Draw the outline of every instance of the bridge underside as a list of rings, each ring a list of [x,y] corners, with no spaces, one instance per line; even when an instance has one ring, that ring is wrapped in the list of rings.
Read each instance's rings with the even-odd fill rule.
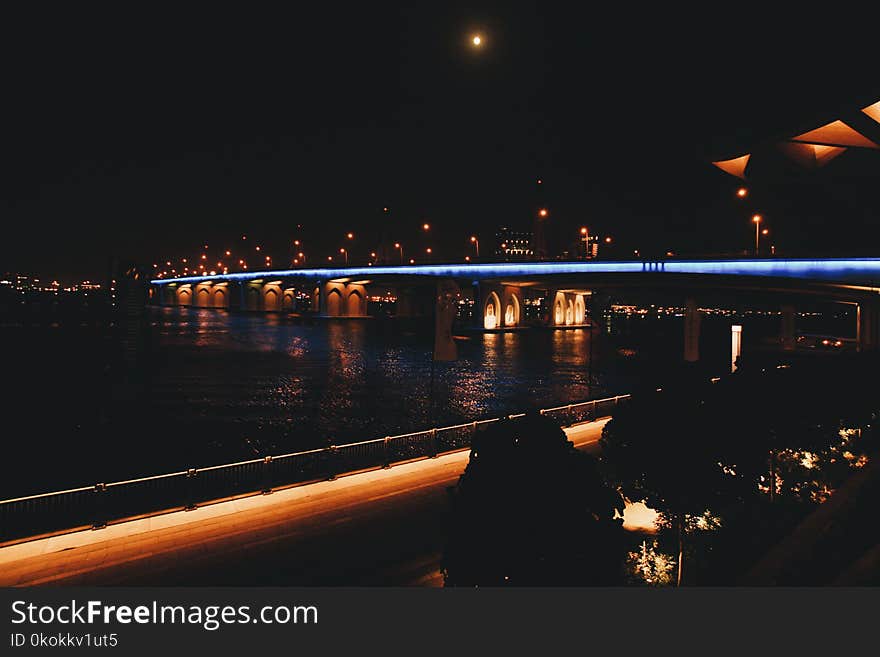
[[[679,298],[696,309],[698,300],[706,305],[723,295],[735,295],[775,305],[783,310],[782,343],[787,348],[793,348],[795,308],[800,304],[817,301],[849,304],[856,307],[858,343],[862,349],[877,349],[880,321],[877,289],[853,283],[778,277],[707,274],[684,274],[649,270],[636,272],[610,272],[538,275],[474,280],[463,278],[452,279],[458,287],[462,303],[469,306],[472,326],[488,330],[501,330],[536,324],[564,327],[587,326],[598,307],[614,294],[664,295]],[[196,282],[167,282],[151,287],[151,297],[156,304],[267,312],[304,312],[324,318],[367,318],[370,298],[394,298],[394,315],[399,317],[432,316],[438,279],[430,276],[397,274],[355,279],[346,276],[323,281],[295,275],[269,280],[204,280]],[[699,324],[693,315],[685,328]],[[536,315],[535,308],[539,299],[542,311]]]

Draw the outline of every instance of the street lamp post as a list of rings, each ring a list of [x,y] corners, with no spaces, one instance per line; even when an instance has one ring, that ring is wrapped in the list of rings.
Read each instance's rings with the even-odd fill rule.
[[[760,214],[755,214],[752,218],[752,220],[755,225],[755,257],[759,256],[760,225],[762,218]]]
[[[340,248],[339,252],[344,255],[346,267],[348,264],[348,251],[344,248]]]
[[[395,242],[394,247],[399,250],[400,256],[400,263],[404,265],[404,256],[403,247],[401,243],[396,243]]]
[[[475,236],[471,236],[470,241],[475,245],[475,249],[476,257],[479,258],[479,241],[477,237]]]

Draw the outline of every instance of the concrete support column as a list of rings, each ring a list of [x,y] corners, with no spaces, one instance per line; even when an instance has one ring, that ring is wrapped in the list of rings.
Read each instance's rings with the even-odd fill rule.
[[[700,357],[700,350],[699,348],[701,315],[694,298],[688,298],[686,301],[686,307],[684,321],[684,360],[687,362],[698,362]]]
[[[193,291],[190,284],[182,284],[174,288],[174,293],[175,297],[174,305],[183,306],[189,306],[193,305]]]
[[[791,305],[783,305],[781,308],[781,327],[780,340],[784,351],[794,351],[796,347],[795,332],[795,308]]]
[[[320,317],[367,317],[367,292],[364,284],[347,283],[330,281],[319,285],[318,290],[319,301],[318,305]]]
[[[860,302],[857,307],[857,345],[860,352],[876,351],[880,342],[880,302],[873,300],[864,302]]]
[[[483,285],[478,281],[473,281],[471,286],[473,298],[471,321],[472,326],[476,328],[483,328],[483,320],[484,292]]]
[[[523,302],[521,289],[517,286],[503,285],[496,283],[474,283],[474,310],[473,321],[475,326],[489,330],[505,328],[513,328],[521,325],[522,307]]]
[[[227,291],[228,297],[227,301],[229,309],[240,311],[246,309],[245,292],[246,283],[239,281],[230,281],[227,287]]]

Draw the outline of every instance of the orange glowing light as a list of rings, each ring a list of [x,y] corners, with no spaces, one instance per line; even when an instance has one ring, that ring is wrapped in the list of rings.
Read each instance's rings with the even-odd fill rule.
[[[394,248],[398,248],[398,250],[401,246],[400,243],[395,243],[394,246]]]
[[[736,193],[738,197],[743,198],[747,196],[748,192],[748,190],[744,187],[742,187],[738,189]]]
[[[354,236],[353,233],[349,232],[348,234],[347,232],[347,238],[349,239],[353,239]]]
[[[231,256],[231,252],[230,250],[226,250],[225,253],[226,256]]]
[[[428,223],[424,223],[422,227],[423,229],[423,230],[427,231],[430,229],[430,225]]]
[[[762,217],[760,214],[756,214],[752,217],[752,221],[756,223],[760,223],[762,221]]]
[[[612,242],[612,238],[610,236],[605,238],[605,243],[611,244],[610,243]]]
[[[538,213],[541,218],[546,217],[550,214],[546,208],[541,208]]]
[[[482,37],[479,35],[474,35],[472,38],[472,44],[475,46],[479,47],[482,43]]]
[[[430,254],[431,252],[432,254],[432,250],[429,246],[427,249],[426,247],[426,253]]]
[[[762,235],[766,235],[769,234],[769,229],[764,228],[761,232]]]
[[[717,167],[730,174],[740,178],[745,178],[745,170],[748,164],[751,154],[748,154],[727,160],[711,162]]]
[[[588,232],[586,227],[582,227],[579,232],[583,235],[587,235],[587,231]]]

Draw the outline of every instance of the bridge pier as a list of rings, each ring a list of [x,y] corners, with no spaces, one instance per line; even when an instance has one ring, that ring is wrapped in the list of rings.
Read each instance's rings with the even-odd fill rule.
[[[876,351],[880,342],[880,302],[872,300],[859,302],[857,306],[857,347],[860,352]]]
[[[523,300],[521,288],[517,286],[483,282],[474,284],[474,304],[473,321],[475,326],[489,330],[504,328],[513,328],[521,325],[522,317]]]
[[[320,317],[367,317],[367,303],[366,288],[364,284],[329,281],[318,284],[313,294],[314,306],[318,311]]]
[[[687,362],[698,362],[700,358],[700,334],[701,314],[694,298],[687,298],[684,322],[684,360]]]
[[[784,351],[793,351],[796,349],[795,328],[795,309],[793,305],[788,304],[781,307],[782,318],[781,319],[781,325],[780,340]]]
[[[395,289],[396,298],[395,317],[402,318],[431,317],[433,314],[434,296],[434,292],[426,287],[400,286]]]
[[[587,294],[583,292],[551,289],[548,299],[550,304],[549,321],[550,326],[561,326],[582,325],[586,323],[586,314]]]

